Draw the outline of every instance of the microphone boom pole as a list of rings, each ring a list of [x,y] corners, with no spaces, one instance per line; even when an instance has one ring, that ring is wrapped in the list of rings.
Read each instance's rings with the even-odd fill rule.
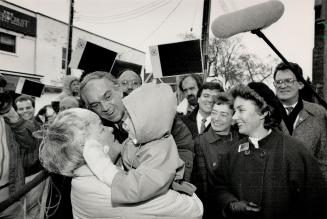
[[[317,99],[322,106],[326,109],[327,109],[327,104],[312,88],[305,80],[302,75],[300,75],[295,71],[293,69],[290,64],[287,60],[279,51],[269,40],[262,32],[261,29],[257,29],[251,31],[252,34],[256,34],[258,37],[263,39],[269,46],[281,59],[292,71],[296,76],[308,89]]]

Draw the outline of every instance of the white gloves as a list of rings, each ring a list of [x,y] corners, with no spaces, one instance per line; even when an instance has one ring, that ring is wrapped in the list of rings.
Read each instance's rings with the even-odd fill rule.
[[[106,146],[101,145],[98,141],[92,139],[86,141],[84,146],[83,155],[86,162],[89,167],[95,176],[100,180],[105,183],[109,186],[111,186],[113,180],[118,171],[116,167],[112,162],[108,154],[110,148],[106,144]]]

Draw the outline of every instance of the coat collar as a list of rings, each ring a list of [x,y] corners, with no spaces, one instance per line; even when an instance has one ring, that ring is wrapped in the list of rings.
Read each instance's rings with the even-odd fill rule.
[[[198,106],[188,115],[189,119],[196,122],[196,118],[199,108],[199,106]]]
[[[272,145],[274,145],[270,142],[274,142],[277,138],[276,139],[277,133],[277,131],[273,129],[272,130],[267,136],[266,136],[262,139],[258,141],[259,148],[266,149],[272,148]]]
[[[74,173],[75,177],[81,177],[90,176],[94,175],[88,167],[87,165],[84,165],[80,167],[75,170],[74,169]]]
[[[312,108],[311,108],[309,103],[308,102],[303,100],[303,109],[299,112],[298,117],[295,122],[296,122],[295,128],[297,127],[311,115],[314,115],[313,111],[312,113]],[[289,135],[289,132],[283,120],[282,121],[280,125],[282,130],[282,131],[288,133]]]
[[[203,134],[207,140],[209,144],[210,143],[214,143],[220,140],[221,139],[225,138],[217,134],[216,133],[212,128],[211,125],[209,129],[209,130]],[[232,140],[234,136],[233,137],[232,132],[231,132],[227,135],[231,137]]]
[[[298,116],[298,120],[297,118],[295,128],[298,126],[304,121],[311,115],[314,115],[314,113],[313,113],[309,103],[303,100],[303,109],[299,112]]]
[[[295,127],[297,127],[299,125],[305,120],[309,117],[309,114],[307,110],[304,110],[300,111],[300,112],[298,116],[298,121],[297,119]]]

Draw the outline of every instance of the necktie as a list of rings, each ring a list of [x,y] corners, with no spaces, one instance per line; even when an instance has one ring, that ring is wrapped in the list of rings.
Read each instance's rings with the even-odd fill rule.
[[[206,118],[203,118],[202,121],[200,129],[200,134],[204,132],[206,128],[205,124],[206,120]]]
[[[285,107],[286,111],[287,111],[287,115],[289,115],[292,111],[294,108],[295,107]]]

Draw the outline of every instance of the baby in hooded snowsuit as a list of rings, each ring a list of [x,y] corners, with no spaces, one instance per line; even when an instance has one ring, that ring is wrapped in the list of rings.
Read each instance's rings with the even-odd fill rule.
[[[122,169],[116,168],[110,159],[103,159],[103,146],[99,146],[99,143],[93,140],[86,141],[83,154],[88,165],[94,174],[102,181],[112,188],[112,204],[125,204],[142,202],[164,194],[171,188],[172,183],[182,179],[184,171],[184,163],[179,157],[176,144],[170,132],[176,112],[177,101],[175,95],[169,85],[165,84],[145,84],[135,90],[128,96],[122,100],[126,109],[125,117],[122,126],[129,134],[129,138],[125,141],[121,147]]]

